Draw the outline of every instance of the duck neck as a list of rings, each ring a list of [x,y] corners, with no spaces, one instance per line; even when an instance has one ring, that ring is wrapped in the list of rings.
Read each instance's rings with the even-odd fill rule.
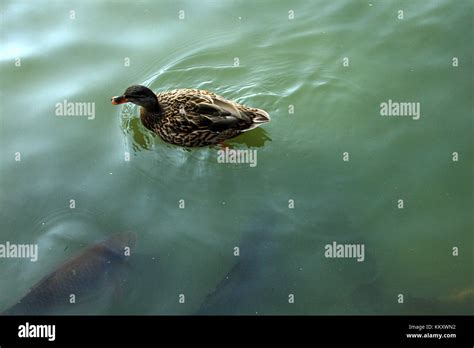
[[[157,118],[161,118],[163,114],[163,110],[161,106],[157,100],[156,103],[155,103],[144,108],[147,113],[152,115]]]
[[[153,129],[153,127],[163,116],[163,109],[159,103],[158,101],[152,105],[142,106],[140,111],[141,120],[145,127],[149,129]]]

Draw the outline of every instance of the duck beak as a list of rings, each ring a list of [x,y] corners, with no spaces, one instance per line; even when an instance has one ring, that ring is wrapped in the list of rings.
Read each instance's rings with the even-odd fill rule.
[[[111,101],[113,105],[116,105],[126,103],[128,102],[128,99],[123,95],[121,96],[115,96],[111,98]]]

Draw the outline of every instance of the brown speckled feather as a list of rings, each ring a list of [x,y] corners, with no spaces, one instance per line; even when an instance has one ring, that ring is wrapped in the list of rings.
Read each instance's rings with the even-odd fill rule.
[[[151,114],[141,107],[141,119],[144,126],[158,134],[164,141],[178,145],[190,147],[203,146],[220,143],[227,139],[234,137],[263,123],[270,122],[269,114],[262,110],[248,107],[226,99],[208,91],[193,89],[179,89],[157,94],[158,101],[162,109],[161,115]]]

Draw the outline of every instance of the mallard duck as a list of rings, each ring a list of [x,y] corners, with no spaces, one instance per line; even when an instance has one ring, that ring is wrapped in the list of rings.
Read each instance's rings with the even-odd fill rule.
[[[140,119],[144,126],[157,134],[166,142],[187,147],[198,147],[222,143],[226,140],[257,127],[262,124],[271,121],[268,113],[260,109],[248,107],[226,99],[209,91],[194,89],[178,89],[166,92],[155,93],[145,86],[136,85],[127,88],[123,95],[112,97],[111,102],[115,105],[130,102],[140,106]]]

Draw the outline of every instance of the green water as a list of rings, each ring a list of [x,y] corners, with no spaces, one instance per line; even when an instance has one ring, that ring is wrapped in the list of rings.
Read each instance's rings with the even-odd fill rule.
[[[194,314],[230,271],[234,281],[214,293],[214,311],[233,314],[359,314],[473,313],[473,103],[473,1],[463,1],[116,1],[1,1],[0,242],[39,243],[39,260],[0,259],[0,311],[24,296],[30,286],[85,246],[119,231],[135,231],[139,237],[130,262],[129,278],[119,298],[105,313]],[[137,107],[111,105],[110,98],[134,84],[144,84],[156,91],[184,88],[207,89],[250,106],[268,111],[273,121],[228,143],[233,149],[257,149],[257,167],[217,163],[217,147],[184,149],[164,143],[139,124]],[[331,242],[364,244],[365,260],[325,258],[325,245]],[[421,118],[380,116],[380,103],[390,100],[420,103]],[[65,101],[95,103],[95,118],[55,116],[55,104]],[[235,245],[253,251],[244,258],[233,255]],[[471,288],[471,297],[453,297]],[[404,200],[404,209],[397,208],[399,198]],[[404,295],[404,304],[397,303],[399,293]],[[185,295],[185,303],[178,303],[180,293]],[[349,152],[349,161],[343,161],[343,152]],[[453,256],[453,247],[459,247],[459,256]],[[459,153],[459,161],[453,161],[453,152]]]

